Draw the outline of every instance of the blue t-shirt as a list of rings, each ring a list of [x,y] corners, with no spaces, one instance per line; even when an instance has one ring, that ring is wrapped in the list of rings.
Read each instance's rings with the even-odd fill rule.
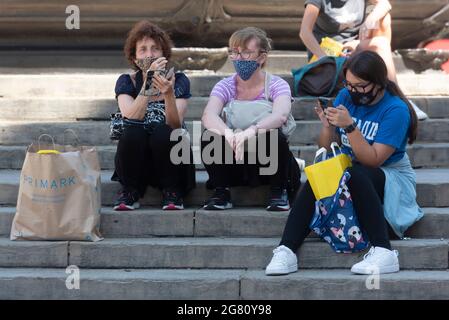
[[[410,123],[410,114],[407,104],[397,96],[395,96],[386,91],[383,98],[379,102],[374,105],[366,106],[357,106],[353,103],[348,91],[345,87],[338,94],[334,102],[334,106],[343,105],[348,109],[349,113],[356,122],[359,129],[366,140],[371,146],[374,142],[387,145],[396,148],[394,152],[382,165],[386,165],[393,163],[402,159],[406,151],[406,147]],[[355,157],[348,138],[343,129],[337,128],[336,130],[341,139],[343,152],[350,155],[354,159]]]

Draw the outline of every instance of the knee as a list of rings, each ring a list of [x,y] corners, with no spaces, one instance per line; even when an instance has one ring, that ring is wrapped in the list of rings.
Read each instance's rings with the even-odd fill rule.
[[[146,131],[141,127],[134,126],[130,126],[125,128],[123,134],[120,138],[119,142],[121,145],[125,145],[130,146],[138,144],[139,145],[148,138],[148,135]]]
[[[201,136],[201,146],[202,150],[204,148],[211,143],[215,142],[218,140],[224,140],[224,136],[219,135],[219,134],[209,130],[204,130]]]
[[[364,183],[365,183],[367,178],[361,165],[357,164],[353,165],[353,166],[348,168],[348,171],[351,177],[350,178],[348,182],[348,186],[360,185]]]
[[[278,150],[289,148],[288,145],[287,137],[284,135],[280,129],[273,129],[263,133],[259,134],[257,140],[259,145],[259,147],[261,143],[265,143],[266,148],[265,149],[271,150],[272,144],[276,144]]]
[[[165,149],[165,148],[174,144],[178,141],[177,140],[171,141],[171,137],[173,130],[171,127],[166,124],[162,124],[157,126],[152,130],[150,137],[150,143],[152,148],[161,149]]]
[[[380,26],[382,30],[386,30],[391,28],[391,23],[392,19],[391,18],[391,14],[389,13],[382,19],[381,20],[381,26]]]
[[[365,40],[361,42],[362,49],[367,50],[378,52],[383,50],[387,50],[391,51],[390,47],[390,43],[388,39],[386,37],[382,36],[377,36],[370,39]]]

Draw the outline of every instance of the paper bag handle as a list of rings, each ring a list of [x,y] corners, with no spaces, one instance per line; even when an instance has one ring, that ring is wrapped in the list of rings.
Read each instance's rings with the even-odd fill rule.
[[[63,145],[66,145],[65,140],[65,136],[67,132],[69,132],[75,137],[76,141],[76,145],[73,146],[78,146],[80,143],[79,137],[78,136],[74,130],[72,129],[65,129],[63,135]]]
[[[318,150],[317,151],[314,159],[314,163],[316,163],[317,158],[321,155],[322,159],[320,160],[322,161],[326,160],[327,154],[327,149],[323,147]]]
[[[342,153],[341,148],[338,144],[337,142],[332,142],[330,146],[332,150],[334,157],[338,156],[337,155],[336,153],[336,149],[337,147],[340,151],[340,153]]]
[[[51,135],[47,134],[41,134],[38,138],[38,146],[39,150],[38,151],[42,150],[41,149],[41,146],[40,141],[43,136],[45,136],[50,137],[50,138],[52,141],[53,145],[53,149],[56,150],[56,146],[54,140],[54,139]]]

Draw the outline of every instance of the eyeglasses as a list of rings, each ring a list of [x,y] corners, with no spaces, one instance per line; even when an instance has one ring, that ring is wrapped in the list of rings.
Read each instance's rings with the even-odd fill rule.
[[[372,84],[371,82],[368,83],[364,85],[358,85],[360,84],[355,85],[351,83],[346,80],[343,80],[344,87],[353,92],[355,91],[360,92],[366,93],[366,88]]]
[[[246,60],[250,58],[252,54],[257,52],[258,51],[253,51],[245,50],[241,52],[239,52],[236,50],[230,50],[232,49],[228,50],[228,54],[231,60],[232,59],[237,59],[239,55],[244,60]],[[266,51],[259,51],[259,57],[262,53],[266,53]]]

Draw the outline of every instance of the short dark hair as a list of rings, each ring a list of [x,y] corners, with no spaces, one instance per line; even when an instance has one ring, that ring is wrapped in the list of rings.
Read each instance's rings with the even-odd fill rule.
[[[137,42],[147,37],[152,39],[162,48],[163,56],[169,60],[171,56],[172,52],[173,43],[169,36],[166,32],[156,25],[146,20],[142,20],[135,24],[131,30],[128,33],[124,48],[124,52],[127,59],[131,66],[134,70],[138,70],[138,68],[134,61],[136,58],[136,48]]]

